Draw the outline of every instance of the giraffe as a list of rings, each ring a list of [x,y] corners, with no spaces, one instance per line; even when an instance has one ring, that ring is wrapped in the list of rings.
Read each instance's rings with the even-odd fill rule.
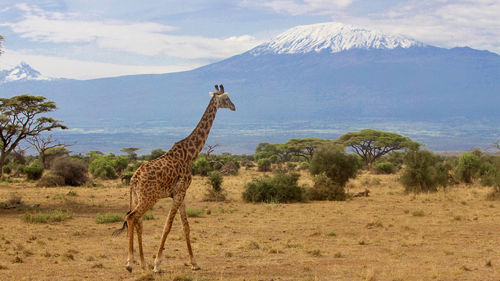
[[[153,272],[160,273],[160,264],[166,238],[170,232],[174,217],[179,209],[192,270],[200,269],[194,258],[190,241],[190,230],[185,209],[184,197],[192,179],[191,174],[191,166],[203,147],[207,138],[219,108],[227,108],[235,112],[235,107],[222,85],[215,85],[216,93],[210,92],[211,99],[200,121],[189,136],[173,145],[171,149],[158,158],[144,163],[137,169],[131,179],[129,204],[131,208],[127,214],[122,228],[112,234],[117,235],[127,227],[128,237],[128,256],[126,268],[131,273],[134,260],[133,245],[134,228],[136,230],[140,257],[140,263],[143,270],[145,266],[142,242],[142,216],[161,198],[172,197],[173,201],[163,231],[155,259]]]

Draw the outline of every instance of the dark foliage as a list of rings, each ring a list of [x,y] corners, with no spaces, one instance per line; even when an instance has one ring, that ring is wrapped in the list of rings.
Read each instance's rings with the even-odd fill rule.
[[[271,177],[265,177],[260,179],[256,179],[246,185],[245,190],[242,195],[244,201],[249,202],[268,202],[266,203],[275,202],[283,203],[294,202],[301,202],[305,200],[305,189],[297,184],[299,177],[298,173],[284,174],[279,173]]]
[[[325,146],[318,150],[314,155],[311,162],[310,169],[311,174],[314,175],[324,174],[331,179],[333,184],[344,187],[350,178],[354,178],[361,166],[361,162],[359,157],[355,155],[348,155],[343,150],[338,147],[333,146]]]
[[[75,186],[80,186],[86,183],[88,179],[88,169],[84,164],[77,160],[72,160],[69,158],[59,158],[53,161],[52,166],[51,172],[56,176],[58,176],[64,179],[64,185]]]

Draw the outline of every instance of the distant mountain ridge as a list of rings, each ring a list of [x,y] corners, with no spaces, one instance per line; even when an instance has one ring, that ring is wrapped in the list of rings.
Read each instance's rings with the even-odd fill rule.
[[[242,54],[189,71],[164,74],[136,75],[88,80],[27,80],[0,84],[0,96],[11,96],[24,93],[42,95],[55,101],[59,109],[54,114],[55,118],[63,120],[71,129],[65,135],[73,134],[87,145],[82,152],[94,149],[117,152],[122,147],[140,147],[146,150],[159,147],[168,148],[171,143],[185,136],[198,122],[209,100],[208,91],[213,91],[213,84],[223,83],[237,109],[235,113],[220,111],[208,142],[226,145],[229,151],[250,153],[259,142],[280,142],[295,137],[311,137],[334,138],[345,132],[368,128],[397,132],[429,145],[432,150],[460,150],[493,143],[499,139],[498,126],[500,119],[500,56],[494,53],[464,47],[448,49],[432,46],[402,37],[392,37],[335,23],[300,27],[286,31],[272,40]]]
[[[49,80],[54,79],[42,75],[40,72],[34,69],[28,64],[25,62],[21,62],[20,64],[10,69],[6,70],[0,71],[0,83],[12,82],[17,81],[42,80]]]

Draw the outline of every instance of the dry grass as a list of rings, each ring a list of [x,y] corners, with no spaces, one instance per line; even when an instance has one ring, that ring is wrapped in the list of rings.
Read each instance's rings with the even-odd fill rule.
[[[41,224],[27,224],[19,218],[26,211],[18,209],[0,209],[0,280],[272,280],[500,280],[500,215],[500,201],[486,201],[490,189],[477,186],[457,186],[432,194],[406,195],[397,181],[397,176],[364,174],[348,184],[350,192],[362,191],[366,188],[371,190],[370,196],[342,202],[316,202],[289,204],[250,204],[241,202],[241,194],[245,183],[262,174],[252,170],[241,169],[238,176],[225,177],[223,187],[227,192],[228,202],[202,202],[206,187],[204,178],[195,177],[186,199],[187,208],[202,210],[202,217],[190,217],[192,244],[201,271],[192,272],[187,265],[188,259],[180,220],[178,215],[165,247],[165,259],[161,267],[167,272],[159,277],[136,266],[132,275],[125,270],[127,251],[126,234],[116,238],[110,237],[113,231],[121,226],[121,221],[107,224],[96,224],[95,219],[98,214],[115,213],[123,217],[128,209],[128,188],[116,181],[98,182],[98,187],[72,188],[78,196],[68,196],[69,188],[37,188],[33,183],[17,182],[0,184],[0,201],[6,201],[13,192],[21,196],[25,205],[40,204],[40,212],[61,209],[72,211],[73,217],[66,221]],[[153,209],[154,220],[144,220],[144,242],[146,262],[151,267],[171,201],[163,198]],[[311,184],[311,179],[304,173],[299,184]]]

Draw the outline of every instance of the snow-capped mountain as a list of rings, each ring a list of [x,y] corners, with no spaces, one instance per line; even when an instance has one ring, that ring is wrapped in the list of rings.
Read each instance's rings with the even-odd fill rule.
[[[0,83],[3,83],[16,81],[39,80],[51,80],[51,78],[44,76],[38,71],[34,69],[28,64],[22,61],[20,64],[11,69],[0,71]]]
[[[500,121],[500,55],[467,47],[443,48],[424,44],[408,38],[334,23],[294,27],[273,40],[246,52],[190,71],[151,75],[135,75],[87,80],[57,79],[46,81],[31,80],[0,84],[0,95],[5,97],[27,93],[44,96],[56,102],[58,109],[52,117],[61,120],[73,130],[73,134],[64,133],[67,143],[78,142],[74,151],[83,153],[98,148],[102,151],[114,151],[122,147],[141,147],[146,152],[159,147],[166,148],[189,132],[198,122],[208,101],[207,91],[212,90],[215,83],[223,83],[237,108],[235,113],[221,110],[213,129],[220,132],[211,136],[207,143],[222,143],[230,150],[252,152],[257,144],[262,141],[282,143],[291,138],[314,137],[333,139],[346,132],[369,128],[397,132],[408,136],[437,150],[464,150],[478,146],[485,147],[498,140],[498,125]]]
[[[403,36],[390,34],[375,30],[369,30],[350,25],[334,22],[324,23],[309,25],[297,26],[286,31],[280,34],[274,39],[255,48],[250,53],[254,55],[267,54],[295,54],[327,51],[331,53],[335,53],[352,49],[384,49],[407,48],[415,46],[421,47],[426,45],[425,44]]]

